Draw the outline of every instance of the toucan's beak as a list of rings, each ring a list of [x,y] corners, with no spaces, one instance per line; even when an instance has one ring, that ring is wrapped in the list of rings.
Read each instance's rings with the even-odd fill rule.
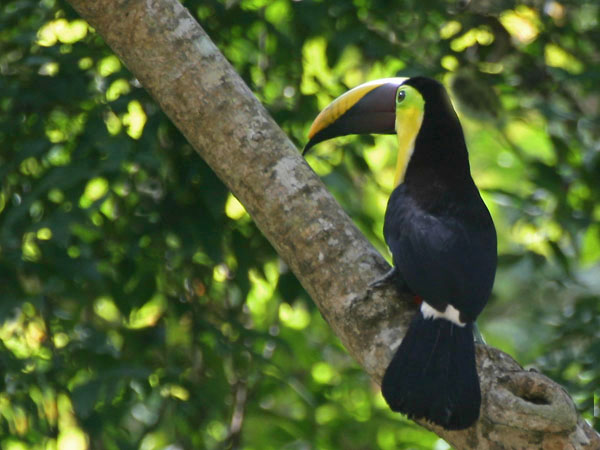
[[[303,155],[316,144],[335,137],[353,134],[395,134],[396,104],[396,92],[398,88],[408,78],[386,78],[369,82],[356,87],[336,99],[323,110],[314,121],[309,132],[309,141],[304,148]]]

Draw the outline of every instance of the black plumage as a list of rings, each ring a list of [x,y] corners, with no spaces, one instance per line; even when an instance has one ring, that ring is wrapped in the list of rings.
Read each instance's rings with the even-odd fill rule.
[[[458,326],[449,321],[441,319],[424,319],[422,314],[418,312],[413,319],[407,333],[387,369],[382,382],[382,393],[392,410],[405,413],[410,418],[425,418],[447,429],[463,429],[474,423],[479,415],[481,396],[475,360],[472,322],[462,327]]]

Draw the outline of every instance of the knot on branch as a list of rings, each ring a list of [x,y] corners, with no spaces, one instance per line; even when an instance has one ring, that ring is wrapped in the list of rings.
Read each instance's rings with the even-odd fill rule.
[[[524,370],[509,356],[498,350],[487,347],[479,350],[488,354],[495,364],[484,363],[481,372],[482,383],[487,384],[486,409],[486,418],[491,422],[497,425],[504,425],[512,428],[551,433],[568,433],[575,429],[578,419],[576,409],[571,399],[561,386],[539,372]]]

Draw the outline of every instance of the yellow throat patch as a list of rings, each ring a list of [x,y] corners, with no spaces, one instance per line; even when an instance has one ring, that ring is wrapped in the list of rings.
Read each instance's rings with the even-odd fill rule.
[[[413,87],[403,85],[398,88],[396,104],[396,130],[398,141],[398,151],[394,185],[394,188],[404,181],[405,173],[414,149],[415,141],[423,121],[425,106],[424,100],[420,93]],[[400,95],[402,90],[403,94]]]

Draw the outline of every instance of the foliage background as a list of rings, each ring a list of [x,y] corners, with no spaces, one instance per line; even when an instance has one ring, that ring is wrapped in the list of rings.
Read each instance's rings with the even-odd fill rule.
[[[0,9],[0,444],[5,449],[190,449],[194,448],[293,449],[448,448],[435,436],[387,410],[375,386],[345,352],[297,281],[263,238],[241,206],[200,159],[97,34],[62,0],[7,0]],[[500,265],[493,297],[479,322],[487,341],[566,385],[583,414],[600,431],[600,305],[598,298],[600,279],[600,122],[599,118],[600,52],[599,5],[592,1],[468,2],[408,0],[394,10],[386,1],[187,0],[187,6],[291,138],[302,147],[312,119],[330,100],[357,84],[374,78],[423,74],[441,79],[451,88],[468,138],[473,173],[493,214],[499,234]],[[384,255],[382,219],[393,176],[394,137],[347,137],[320,145],[308,159],[358,225]]]

